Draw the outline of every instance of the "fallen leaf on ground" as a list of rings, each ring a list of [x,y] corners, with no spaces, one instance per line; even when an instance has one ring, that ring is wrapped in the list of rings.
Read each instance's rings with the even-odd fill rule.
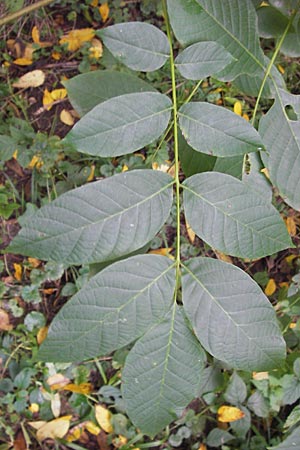
[[[41,70],[34,70],[32,71],[27,73],[20,77],[16,82],[12,84],[13,87],[20,88],[24,88],[24,89],[32,87],[38,87],[42,85],[44,83],[45,79],[45,75],[43,71]]]
[[[59,418],[52,420],[48,422],[41,421],[35,422],[29,422],[29,425],[37,429],[36,437],[38,441],[42,441],[46,439],[57,439],[55,438],[62,439],[66,435],[69,429],[70,425],[70,421],[73,416],[69,415],[67,416],[63,416]]]
[[[270,278],[265,288],[264,292],[267,296],[271,296],[276,290],[276,283],[274,279],[272,278]]]
[[[267,372],[253,372],[252,374],[252,378],[258,381],[260,380],[264,380],[269,379],[269,373]]]
[[[236,101],[234,104],[234,113],[240,116],[242,116],[242,103],[240,101]]]
[[[10,331],[13,327],[9,322],[9,316],[7,312],[2,309],[0,309],[0,330],[3,331]]]
[[[293,217],[291,216],[286,218],[286,224],[288,232],[292,237],[295,236],[296,236],[297,232],[296,223]]]
[[[63,109],[60,114],[60,121],[69,126],[72,126],[74,123],[74,119],[72,115],[68,110],[64,109]]]
[[[61,389],[65,386],[70,383],[70,379],[66,377],[62,374],[61,373],[57,373],[55,374],[50,376],[46,381],[48,385],[49,385],[51,390],[54,390]]]
[[[151,250],[150,249],[149,254],[152,254],[166,256],[173,260],[174,258],[174,257],[170,252],[174,249],[172,248],[161,248],[157,249]]]
[[[223,423],[226,422],[233,422],[239,420],[245,416],[245,413],[238,408],[237,407],[229,406],[223,405],[225,406],[221,406],[218,410],[218,421]]]
[[[63,45],[63,44],[67,44],[67,49],[72,52],[76,51],[77,50],[86,42],[92,41],[95,35],[95,30],[91,28],[85,28],[83,29],[76,29],[71,31],[60,39],[59,43]]]
[[[91,383],[82,383],[77,385],[72,383],[70,383],[66,385],[61,389],[65,390],[80,394],[90,394],[92,390],[92,386]]]
[[[65,88],[60,88],[62,89],[55,89],[52,91],[51,92],[46,89],[45,89],[42,102],[43,102],[43,106],[49,111],[52,107],[54,102],[60,100],[64,99],[67,95],[67,92]]]
[[[101,405],[95,405],[95,416],[97,421],[100,426],[106,433],[110,433],[113,431],[113,427],[111,423],[111,419],[112,415],[109,410],[108,410],[104,407]]]
[[[91,42],[92,46],[89,49],[89,57],[92,58],[98,59],[102,56],[103,52],[103,48],[102,44],[100,40],[96,38],[93,38]]]
[[[103,23],[104,21],[105,23],[109,16],[109,12],[110,10],[107,2],[104,3],[100,5],[99,10]]]
[[[38,330],[37,337],[37,342],[40,346],[42,342],[46,339],[48,332],[48,327],[44,326],[46,327],[43,327]]]
[[[23,273],[22,265],[20,264],[15,263],[13,264],[14,268],[14,276],[17,281],[21,281],[22,277],[22,271]]]

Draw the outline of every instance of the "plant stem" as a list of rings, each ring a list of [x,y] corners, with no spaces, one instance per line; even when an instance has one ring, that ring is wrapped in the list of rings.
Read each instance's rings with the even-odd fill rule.
[[[285,38],[292,24],[296,14],[297,14],[297,9],[296,9],[291,16],[289,21],[282,35],[275,48],[275,50],[266,70],[258,95],[255,106],[251,123],[254,125],[258,108],[263,91],[264,88],[268,77],[269,77],[272,67],[274,64]],[[272,75],[271,78],[273,79]],[[275,81],[274,84],[276,84]]]
[[[180,272],[180,214],[180,192],[179,169],[179,161],[178,138],[177,111],[177,103],[176,80],[174,58],[170,23],[169,21],[166,0],[163,0],[162,4],[163,6],[163,11],[166,25],[167,33],[170,49],[170,56],[171,74],[172,88],[173,110],[173,118],[174,122],[173,126],[174,136],[174,146],[175,180],[176,202],[176,287],[179,288]]]
[[[11,14],[9,14],[3,18],[0,19],[0,26],[6,25],[6,24],[19,18],[26,14],[30,13],[53,2],[55,0],[41,0],[33,4],[29,5]]]

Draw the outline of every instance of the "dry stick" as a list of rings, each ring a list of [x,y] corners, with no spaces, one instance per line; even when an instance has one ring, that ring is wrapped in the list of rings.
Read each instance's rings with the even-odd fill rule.
[[[0,20],[0,26],[6,25],[8,23],[15,20],[24,15],[32,12],[53,2],[55,0],[40,0],[34,4],[30,5],[19,10],[14,13],[8,15],[1,19]]]

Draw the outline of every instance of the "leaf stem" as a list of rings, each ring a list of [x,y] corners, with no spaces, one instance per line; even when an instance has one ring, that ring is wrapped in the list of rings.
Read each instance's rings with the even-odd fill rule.
[[[254,125],[261,97],[267,80],[270,75],[271,70],[274,64],[282,45],[287,34],[292,24],[296,14],[297,14],[297,9],[295,9],[282,35],[275,48],[275,50],[266,70],[264,77],[262,81],[256,102],[251,123]],[[271,76],[272,79],[274,78]]]
[[[176,204],[176,287],[179,288],[180,276],[180,247],[181,243],[180,238],[180,211],[181,207],[180,202],[180,191],[179,168],[179,161],[178,138],[177,111],[177,101],[176,80],[174,58],[171,30],[167,9],[166,0],[162,1],[163,8],[163,12],[165,20],[167,33],[170,49],[170,58],[171,74],[172,88],[173,110],[173,118],[174,122],[173,126],[174,136],[174,151],[175,173],[174,180],[175,178]]]

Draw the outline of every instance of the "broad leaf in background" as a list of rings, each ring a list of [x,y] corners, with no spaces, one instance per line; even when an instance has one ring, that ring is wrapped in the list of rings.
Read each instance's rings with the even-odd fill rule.
[[[153,324],[159,321],[169,310],[173,301],[175,284],[175,274],[174,263],[168,258],[156,255],[139,255],[111,265],[92,278],[85,287],[74,296],[57,314],[50,327],[47,339],[41,346],[39,357],[46,361],[79,361],[98,356],[102,356],[126,345],[138,338]],[[59,347],[59,355],[56,353]]]
[[[257,284],[242,270],[232,265],[219,260],[208,258],[194,258],[184,263],[182,280],[184,308],[192,324],[193,328],[203,347],[215,357],[227,363],[233,368],[251,371],[255,370],[260,371],[272,369],[280,366],[285,358],[285,343],[279,328],[274,310],[272,306]]]
[[[129,93],[140,92],[156,92],[155,88],[150,84],[135,76],[124,72],[120,72],[109,70],[98,70],[78,75],[62,83],[68,91],[68,97],[72,105],[81,116],[82,116],[99,104],[111,98]]]
[[[293,246],[284,223],[276,209],[262,196],[234,177],[224,174],[213,172],[209,172],[195,175],[185,180],[183,184],[184,190],[184,207],[187,221],[198,236],[214,248],[226,254],[250,259],[259,258]]]
[[[194,150],[193,148],[189,146],[179,129],[178,136],[179,154],[181,166],[184,173],[186,177],[192,176],[194,174],[213,170],[214,166],[216,162],[217,158]]]
[[[259,132],[262,138],[266,150],[269,154],[267,162],[271,180],[273,184],[277,187],[287,203],[295,209],[300,210],[300,184],[299,180],[300,166],[300,96],[293,95],[283,90],[278,90],[274,104],[267,114],[261,118],[259,126]],[[290,106],[294,109],[290,112],[288,110]],[[292,113],[293,120],[288,117]]]
[[[116,58],[131,69],[139,71],[153,71],[159,69],[166,62],[169,57],[170,51],[168,40],[166,35],[159,29],[151,24],[140,22],[127,22],[113,25],[103,29],[97,33],[102,39],[104,44]]]
[[[157,92],[144,92],[127,94],[112,98],[96,106],[78,122],[64,139],[67,143],[71,143],[77,150],[88,154],[105,157],[109,157],[118,156],[134,152],[151,143],[163,133],[167,126],[170,119],[172,104],[168,97]]]
[[[181,308],[175,305],[164,320],[150,329],[135,345],[127,357],[122,375],[123,387],[123,394],[129,416],[134,424],[144,433],[154,436],[172,421],[182,414],[183,410],[198,393],[201,376],[205,361],[205,353],[192,332]]]
[[[218,157],[216,160],[213,171],[224,173],[230,175],[239,179],[242,179],[243,174],[244,156],[245,155],[240,155],[236,156],[223,158],[225,157]],[[254,155],[257,153],[250,153],[250,155]]]
[[[220,45],[214,42],[200,42],[190,46],[178,55],[175,61],[176,66],[182,76],[188,79],[195,80],[199,80],[207,77],[221,70],[233,60],[232,56]]]
[[[22,229],[9,247],[9,251],[48,260],[54,260],[71,264],[82,264],[110,260],[129,253],[141,247],[154,237],[164,223],[169,214],[172,202],[172,178],[168,175],[159,171],[145,170],[137,170],[123,173],[107,179],[89,184],[66,193],[48,205],[44,206],[25,222]],[[142,192],[139,186],[143,186]]]
[[[280,37],[284,32],[289,22],[289,18],[283,14],[277,9],[269,5],[264,5],[257,9],[258,23],[258,30],[261,37],[267,38]]]
[[[192,102],[181,107],[178,113],[179,117],[179,124],[183,134],[189,145],[200,152],[215,156],[229,157],[246,154],[254,151],[261,150],[263,145],[260,136],[253,126],[241,117],[229,110],[204,102]]]
[[[288,450],[300,448],[300,427],[297,427],[282,443],[277,446],[273,447],[267,447],[268,450]]]

